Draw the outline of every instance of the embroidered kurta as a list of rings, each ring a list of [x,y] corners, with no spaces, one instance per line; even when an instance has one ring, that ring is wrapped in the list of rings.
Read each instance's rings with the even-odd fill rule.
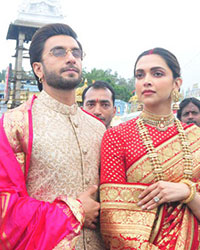
[[[58,102],[43,91],[42,91],[38,98],[34,100],[31,111],[31,121],[26,129],[19,128],[20,119],[22,114],[17,109],[6,114],[4,118],[4,128],[8,139],[24,174],[26,176],[26,187],[29,196],[38,201],[52,203],[56,200],[58,196],[61,197],[63,202],[69,202],[81,205],[76,199],[79,194],[87,189],[90,185],[99,183],[100,144],[105,128],[103,124],[93,117],[87,114],[75,105],[69,106],[62,104]],[[80,250],[85,249],[103,249],[102,241],[98,230],[91,230],[83,228],[81,235],[76,244],[76,249]],[[69,241],[66,237],[61,240],[57,240],[54,249],[69,249]],[[27,144],[31,147],[30,164],[26,169],[25,167],[27,160]],[[83,215],[80,217],[81,210],[79,208],[74,210],[75,215],[83,219]],[[33,137],[31,142],[28,130],[32,131]],[[28,115],[23,120],[28,120]],[[43,229],[45,231],[46,225]],[[47,249],[41,247],[40,249]],[[80,227],[78,233],[80,233]]]
[[[107,131],[104,136],[102,143],[101,188],[100,186],[101,208],[101,231],[106,244],[107,249],[114,249],[118,250],[131,249],[150,249],[154,250],[163,249],[191,250],[198,249],[198,221],[185,204],[179,202],[162,205],[157,209],[146,211],[141,210],[137,205],[139,194],[144,190],[146,186],[155,183],[155,178],[152,169],[151,164],[139,133],[136,123],[136,118],[113,128]],[[145,125],[147,127],[162,166],[165,181],[179,182],[183,176],[183,154],[177,129],[174,125],[169,127],[166,131],[158,131],[155,126]],[[191,126],[183,125],[187,135],[194,160],[193,169],[193,181],[199,183],[200,177],[200,128],[194,125]]]

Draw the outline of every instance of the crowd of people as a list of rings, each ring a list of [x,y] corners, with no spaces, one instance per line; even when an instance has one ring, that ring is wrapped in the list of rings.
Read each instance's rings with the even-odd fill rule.
[[[146,50],[139,55],[134,66],[134,73],[137,97],[142,110],[139,116],[111,128],[111,122],[116,113],[114,89],[105,81],[97,81],[85,89],[82,96],[83,107],[78,107],[75,100],[75,89],[80,84],[82,76],[82,62],[84,55],[83,49],[73,29],[66,24],[56,23],[46,25],[36,31],[32,39],[29,50],[31,66],[41,91],[38,97],[34,96],[22,105],[5,113],[0,120],[0,249],[11,250],[116,250],[166,250],[196,250],[200,249],[199,241],[200,237],[200,187],[199,183],[200,175],[200,101],[194,98],[184,99],[178,107],[180,89],[182,84],[180,65],[174,54],[163,48],[157,48]]]

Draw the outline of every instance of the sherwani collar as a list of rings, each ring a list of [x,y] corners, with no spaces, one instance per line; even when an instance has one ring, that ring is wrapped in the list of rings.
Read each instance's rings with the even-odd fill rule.
[[[74,105],[69,106],[60,102],[53,98],[49,95],[43,89],[37,99],[37,100],[50,109],[55,111],[56,112],[66,115],[75,115],[77,112],[78,107],[77,103],[73,104]]]

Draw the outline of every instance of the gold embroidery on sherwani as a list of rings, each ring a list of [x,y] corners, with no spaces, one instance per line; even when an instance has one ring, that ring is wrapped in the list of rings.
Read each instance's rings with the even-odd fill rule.
[[[30,103],[28,102],[15,109],[9,111],[5,113],[4,118],[4,129],[9,142],[15,154],[17,160],[20,165],[23,172],[24,172],[25,168],[25,155],[28,151],[29,133],[29,120],[28,116],[27,107]]]
[[[82,206],[80,202],[69,197],[63,196],[58,197],[68,205],[67,209],[65,206],[65,209],[63,211],[68,217],[72,216],[72,211],[76,218],[80,223],[80,225],[83,225],[83,216],[84,212]],[[65,239],[60,242],[53,250],[70,250],[74,249],[74,248],[77,243],[78,238],[79,236],[78,234],[80,229],[78,226],[74,231],[77,235],[71,240],[72,237],[69,235],[67,235]],[[74,228],[75,228],[73,224],[72,226]],[[61,209],[63,208],[61,205]]]
[[[34,101],[32,110],[33,126],[33,143],[30,167],[27,180],[27,189],[29,194],[36,199],[52,202],[58,196],[63,195],[67,195],[75,198],[89,186],[93,184],[99,184],[100,144],[105,128],[103,124],[96,119],[84,112],[75,105],[69,106],[62,104],[53,99],[44,92],[41,92],[40,96]],[[84,249],[91,250],[97,250],[104,249],[102,245],[102,241],[97,231],[83,228],[78,244],[76,246],[76,250],[80,250]]]

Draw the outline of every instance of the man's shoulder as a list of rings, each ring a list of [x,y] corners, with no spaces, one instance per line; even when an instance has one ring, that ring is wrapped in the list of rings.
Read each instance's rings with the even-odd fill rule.
[[[99,131],[102,131],[104,133],[106,130],[106,128],[103,122],[98,118],[89,113],[84,110],[80,108],[80,113],[83,118],[83,122],[85,122],[87,127],[88,126],[91,127],[93,130],[101,132]]]
[[[5,125],[5,122],[8,123],[16,122],[22,120],[26,117],[28,116],[28,111],[31,109],[33,101],[34,101],[35,97],[32,97],[27,101],[17,107],[16,107],[12,109],[7,110],[4,114],[4,118],[3,119]]]

